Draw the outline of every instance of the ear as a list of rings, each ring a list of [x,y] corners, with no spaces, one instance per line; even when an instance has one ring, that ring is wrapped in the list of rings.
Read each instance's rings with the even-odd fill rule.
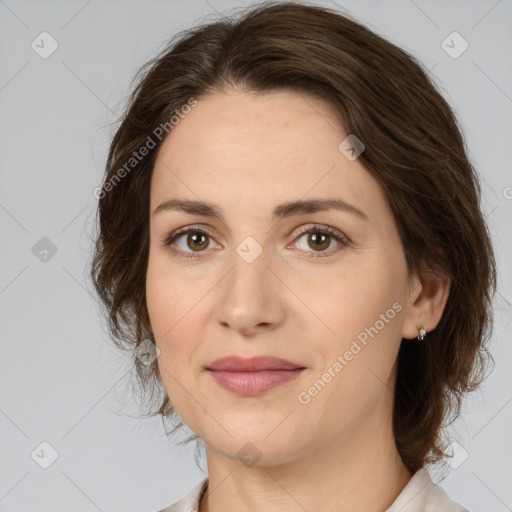
[[[418,330],[421,326],[428,332],[433,331],[440,321],[449,295],[451,280],[447,277],[428,270],[416,275],[408,296],[406,305],[402,330],[402,338],[413,339],[418,336]]]

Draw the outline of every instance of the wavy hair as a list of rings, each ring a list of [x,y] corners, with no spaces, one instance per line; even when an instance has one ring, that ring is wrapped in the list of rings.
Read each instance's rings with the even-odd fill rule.
[[[464,136],[455,115],[421,63],[411,55],[347,15],[334,10],[298,2],[265,2],[236,14],[176,34],[155,58],[143,65],[109,148],[103,185],[98,201],[98,228],[90,274],[108,324],[110,336],[119,347],[134,350],[144,342],[154,344],[146,304],[145,283],[149,246],[149,192],[153,167],[161,140],[154,134],[191,101],[235,87],[244,92],[263,93],[284,89],[322,98],[338,113],[347,132],[356,135],[367,147],[358,158],[381,185],[392,210],[402,242],[409,275],[428,269],[451,279],[449,296],[440,322],[422,344],[403,339],[399,350],[393,410],[393,430],[398,452],[411,473],[448,455],[442,430],[459,416],[462,397],[483,382],[487,359],[493,359],[486,347],[492,331],[492,302],[496,284],[495,261],[489,233],[480,208],[481,192],[477,173],[468,158]],[[133,365],[141,390],[159,390],[155,409],[149,414],[171,419],[177,432],[183,425],[163,388],[156,360],[149,366],[135,356]],[[128,169],[126,164],[151,140],[155,146]]]

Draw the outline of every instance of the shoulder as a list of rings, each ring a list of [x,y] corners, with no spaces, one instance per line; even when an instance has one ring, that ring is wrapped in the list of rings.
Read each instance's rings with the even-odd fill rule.
[[[208,478],[205,478],[185,495],[181,500],[157,512],[197,512],[199,505],[200,500],[202,495],[206,489],[208,484]]]
[[[433,484],[427,496],[427,502],[425,508],[425,512],[470,512],[465,508],[459,504],[451,500],[445,491],[438,484]]]
[[[470,512],[456,502],[452,501],[443,488],[433,482],[426,468],[420,468],[413,476],[409,482],[386,512]]]

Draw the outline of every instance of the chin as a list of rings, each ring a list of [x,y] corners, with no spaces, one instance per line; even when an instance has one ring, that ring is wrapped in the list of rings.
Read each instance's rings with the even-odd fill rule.
[[[249,433],[243,429],[236,431],[232,428],[228,430],[234,436],[230,438],[227,434],[218,439],[204,439],[207,446],[221,453],[225,456],[238,461],[247,466],[274,466],[292,462],[298,458],[300,450],[300,446],[296,440],[286,432],[277,432],[276,425],[261,424],[258,426],[251,428]]]
[[[227,452],[224,452],[226,456],[238,461],[248,467],[257,466],[277,466],[292,462],[298,457],[294,446],[283,446],[282,442],[276,443],[271,443],[263,437],[262,440],[246,438],[238,442],[234,441],[233,444]]]

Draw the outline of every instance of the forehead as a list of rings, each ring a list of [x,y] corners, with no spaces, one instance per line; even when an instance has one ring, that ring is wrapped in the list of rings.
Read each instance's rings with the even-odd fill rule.
[[[330,106],[316,99],[289,91],[274,92],[265,94],[249,94],[236,91],[213,95],[200,99],[197,103],[170,132],[162,144],[159,156],[166,157],[179,156],[180,161],[188,161],[214,155],[225,164],[238,157],[250,154],[252,162],[267,161],[284,154],[293,161],[304,159],[308,161],[312,158],[312,149],[320,143],[319,150],[336,149],[338,140],[343,134],[343,128],[337,120]],[[326,138],[327,131],[331,136]],[[247,168],[251,162],[246,162]]]
[[[372,210],[383,197],[379,185],[358,160],[350,161],[338,148],[347,135],[333,107],[319,99],[290,91],[280,91],[259,95],[235,92],[208,96],[199,100],[169,133],[159,149],[153,172],[151,190],[151,210],[163,201],[173,197],[200,199],[211,202],[236,202],[238,207],[268,204],[268,208],[284,200],[306,198],[308,194],[315,197],[337,195],[358,205],[361,209]]]

